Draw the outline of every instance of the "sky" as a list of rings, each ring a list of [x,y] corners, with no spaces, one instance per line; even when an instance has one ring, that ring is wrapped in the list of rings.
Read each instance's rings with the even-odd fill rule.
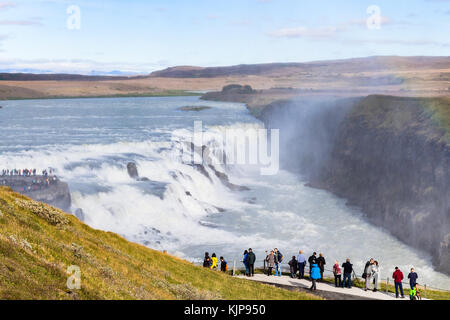
[[[63,72],[90,74],[118,71],[126,73],[145,73],[178,65],[211,66],[279,62],[302,62],[382,55],[419,56],[450,56],[450,0],[345,0],[341,1],[327,0],[152,0],[16,0],[0,1],[0,71]]]

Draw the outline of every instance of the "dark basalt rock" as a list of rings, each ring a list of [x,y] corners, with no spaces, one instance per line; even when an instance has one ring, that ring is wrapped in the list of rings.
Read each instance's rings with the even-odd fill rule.
[[[136,164],[133,162],[129,162],[127,165],[127,171],[130,177],[134,179],[140,178],[139,177],[139,176]]]
[[[178,110],[185,111],[194,111],[198,112],[204,110],[210,109],[213,107],[207,106],[185,106],[178,108]]]
[[[145,177],[139,177],[139,172],[138,174],[137,165],[133,162],[129,162],[127,165],[127,171],[130,177],[138,181],[149,181],[151,180]]]

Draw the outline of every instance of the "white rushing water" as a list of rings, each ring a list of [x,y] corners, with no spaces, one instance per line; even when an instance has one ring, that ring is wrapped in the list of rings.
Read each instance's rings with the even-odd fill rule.
[[[245,186],[250,190],[231,190],[216,175],[212,168],[204,166],[209,177],[181,159],[181,150],[185,150],[183,140],[192,136],[193,121],[203,120],[205,135],[209,146],[217,145],[225,128],[261,128],[262,124],[250,116],[242,104],[199,101],[197,97],[173,97],[169,98],[141,98],[4,101],[0,116],[0,168],[54,168],[61,180],[68,182],[72,198],[72,211],[80,207],[83,211],[86,223],[95,228],[116,232],[131,240],[190,259],[202,258],[205,251],[222,255],[229,261],[239,260],[244,249],[253,247],[259,261],[263,259],[265,250],[277,247],[283,252],[286,261],[301,248],[308,255],[315,251],[324,253],[329,269],[336,258],[341,264],[345,258],[350,258],[359,272],[368,258],[374,257],[381,265],[383,279],[391,274],[396,265],[406,274],[413,265],[419,275],[419,283],[444,288],[450,288],[450,278],[434,270],[429,255],[404,244],[385,231],[366,222],[358,209],[346,206],[345,201],[325,191],[306,187],[303,178],[283,170],[272,176],[260,175],[259,166],[215,165],[214,170],[227,174],[233,184]],[[136,181],[128,176],[126,164],[131,161],[136,162],[140,177],[146,177],[150,181]],[[177,108],[186,105],[207,105],[213,108],[197,112],[181,111]]]

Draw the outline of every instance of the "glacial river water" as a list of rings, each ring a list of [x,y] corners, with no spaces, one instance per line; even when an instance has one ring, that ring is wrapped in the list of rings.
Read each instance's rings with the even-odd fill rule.
[[[286,261],[301,248],[308,256],[314,251],[323,252],[330,270],[335,259],[342,263],[345,258],[350,258],[359,274],[368,258],[373,257],[380,262],[382,279],[391,275],[395,266],[400,267],[406,276],[410,267],[414,266],[419,275],[418,283],[450,289],[450,277],[433,270],[429,254],[409,247],[396,239],[387,232],[366,222],[358,209],[346,207],[345,201],[325,191],[306,187],[303,178],[283,170],[274,175],[261,175],[257,165],[217,165],[214,169],[226,174],[233,184],[245,186],[250,190],[231,190],[206,166],[207,175],[184,161],[180,155],[185,146],[184,139],[191,136],[195,121],[202,121],[204,133],[209,145],[215,145],[224,128],[263,128],[262,123],[252,117],[243,104],[202,101],[197,97],[160,97],[154,98],[120,98],[2,101],[0,112],[0,168],[54,168],[60,178],[68,183],[71,191],[73,213],[78,207],[83,210],[86,223],[95,228],[116,232],[133,241],[189,259],[201,259],[205,251],[222,255],[230,262],[241,259],[243,250],[252,246],[259,262],[263,259],[265,250],[276,247],[283,252]],[[126,166],[129,161],[136,162],[141,177],[146,177],[150,181],[137,181],[129,177]],[[199,111],[181,111],[178,107],[207,105],[212,108]]]

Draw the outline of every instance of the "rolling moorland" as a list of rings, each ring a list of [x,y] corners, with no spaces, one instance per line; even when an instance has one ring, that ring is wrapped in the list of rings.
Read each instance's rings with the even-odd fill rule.
[[[265,104],[277,99],[305,95],[329,95],[350,96],[367,95],[373,93],[409,96],[433,96],[448,95],[450,91],[450,57],[411,57],[382,56],[373,57],[303,63],[280,63],[201,68],[184,66],[170,68],[152,73],[146,76],[115,77],[107,76],[60,75],[0,74],[0,99],[14,99],[80,97],[176,95],[186,94],[186,91],[216,91],[229,84],[246,84],[259,91],[258,97],[252,97],[248,103]]]

